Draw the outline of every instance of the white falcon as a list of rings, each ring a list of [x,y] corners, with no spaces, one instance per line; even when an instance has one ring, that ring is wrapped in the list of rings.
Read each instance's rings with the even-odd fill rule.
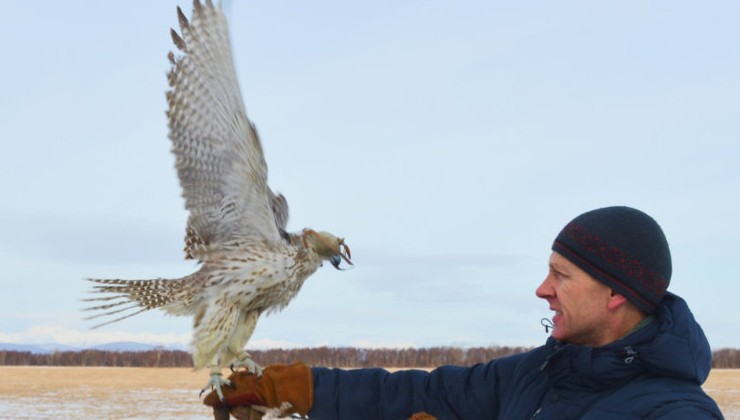
[[[261,369],[244,350],[261,314],[282,310],[296,295],[307,278],[327,260],[338,269],[343,259],[350,265],[350,251],[344,240],[329,233],[305,229],[298,233],[287,233],[288,206],[284,197],[271,191],[267,184],[267,168],[257,131],[247,116],[234,70],[226,18],[219,6],[195,0],[192,21],[188,21],[181,9],[177,9],[181,32],[171,31],[174,44],[181,53],[168,55],[172,65],[168,78],[171,89],[167,92],[169,133],[186,208],[189,212],[185,241],[186,259],[197,259],[201,263],[198,271],[184,278],[142,280],[92,279],[95,291],[105,295],[86,300],[99,302],[91,310],[104,311],[89,318],[119,314],[117,318],[99,325],[106,325],[151,309],[160,309],[170,314],[193,317],[193,359],[195,368],[210,367],[211,379],[206,387],[214,386],[221,396],[221,369],[228,366],[245,367],[260,374]]]

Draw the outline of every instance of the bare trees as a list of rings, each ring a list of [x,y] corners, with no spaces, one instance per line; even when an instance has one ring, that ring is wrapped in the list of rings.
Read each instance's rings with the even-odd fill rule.
[[[445,365],[458,365],[467,366],[530,350],[523,347],[498,346],[466,348],[450,347],[371,349],[347,347],[327,347],[288,349],[250,350],[252,357],[261,365],[284,364],[300,361],[312,366],[340,367],[345,368],[368,367],[430,368]],[[148,367],[192,367],[191,354],[177,350],[156,349],[147,351],[107,351],[97,350],[67,351],[39,354],[26,351],[0,351],[0,365],[75,366]],[[720,349],[713,352],[713,368],[740,368],[740,349]]]

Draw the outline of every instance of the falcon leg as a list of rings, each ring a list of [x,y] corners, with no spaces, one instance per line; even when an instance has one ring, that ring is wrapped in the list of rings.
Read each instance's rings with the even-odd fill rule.
[[[210,377],[209,381],[201,391],[200,394],[201,396],[207,389],[215,389],[220,400],[223,401],[224,397],[221,387],[225,385],[226,386],[231,386],[231,381],[227,380],[223,380],[222,375],[221,369],[219,366],[216,357],[210,366]]]
[[[240,351],[237,356],[237,360],[232,363],[230,367],[232,371],[234,371],[241,367],[243,367],[249,371],[259,376],[262,376],[262,367],[253,360],[249,354],[245,351]]]
[[[233,334],[228,347],[229,352],[236,357],[231,365],[232,371],[241,367],[245,368],[249,371],[262,377],[262,367],[256,363],[246,351],[244,351],[244,347],[254,332],[260,313],[259,311],[252,311],[245,314],[239,330],[239,334]]]

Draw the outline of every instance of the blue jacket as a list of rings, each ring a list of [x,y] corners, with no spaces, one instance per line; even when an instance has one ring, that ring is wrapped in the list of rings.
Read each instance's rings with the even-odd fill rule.
[[[654,314],[656,318],[646,326],[611,344],[596,348],[563,344],[550,337],[545,345],[531,351],[468,367],[444,366],[429,372],[414,370],[390,373],[382,369],[344,370],[312,367],[314,386],[314,404],[308,416],[312,419],[406,419],[414,413],[424,411],[441,419],[659,419],[723,419],[716,403],[699,388],[711,370],[711,352],[706,337],[683,299],[668,293]]]

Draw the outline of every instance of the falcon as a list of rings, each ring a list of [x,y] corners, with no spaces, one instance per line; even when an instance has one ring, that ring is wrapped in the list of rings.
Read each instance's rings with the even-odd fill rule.
[[[198,260],[199,268],[195,273],[178,279],[123,280],[119,279],[92,279],[94,292],[103,294],[84,300],[96,302],[86,310],[98,311],[90,319],[106,316],[116,317],[93,328],[106,325],[152,309],[160,309],[172,315],[193,317],[193,362],[196,369],[209,367],[211,377],[205,388],[214,387],[221,397],[221,370],[225,367],[243,367],[261,375],[261,368],[244,350],[261,315],[281,311],[296,296],[306,279],[327,260],[338,270],[343,260],[352,265],[350,250],[343,239],[328,233],[306,228],[297,233],[287,233],[288,205],[284,196],[273,192],[267,185],[267,167],[257,130],[247,116],[234,69],[226,18],[220,5],[216,6],[209,0],[203,4],[195,0],[191,21],[177,8],[180,31],[171,30],[173,42],[179,52],[167,54],[171,65],[168,78],[170,88],[167,92],[169,137],[176,160],[176,169],[189,215],[185,235],[185,258]]]

